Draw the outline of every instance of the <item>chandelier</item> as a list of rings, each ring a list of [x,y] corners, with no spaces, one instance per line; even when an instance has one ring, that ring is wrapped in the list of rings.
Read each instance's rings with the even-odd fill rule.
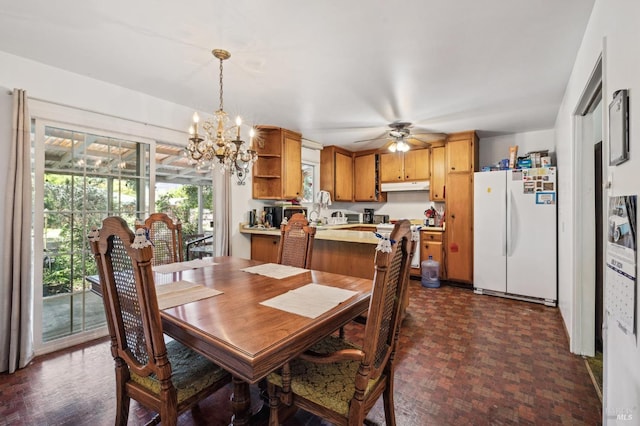
[[[196,111],[193,117],[193,123],[189,130],[190,135],[188,144],[184,153],[189,160],[189,164],[195,165],[197,170],[214,169],[217,164],[221,173],[228,173],[236,178],[236,184],[243,185],[250,168],[258,157],[257,153],[253,148],[253,138],[255,131],[251,128],[248,149],[244,148],[245,144],[240,135],[240,130],[242,122],[239,116],[235,119],[235,126],[231,125],[229,118],[223,107],[223,61],[230,57],[230,52],[220,49],[213,49],[212,54],[220,61],[219,88],[219,109],[214,112],[212,119],[206,121],[202,124],[203,134],[199,134],[199,117]]]

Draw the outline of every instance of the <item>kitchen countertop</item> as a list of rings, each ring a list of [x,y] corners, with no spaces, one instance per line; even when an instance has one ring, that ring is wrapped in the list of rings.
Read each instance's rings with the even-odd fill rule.
[[[314,239],[323,240],[338,241],[354,243],[377,244],[379,239],[373,234],[377,225],[373,224],[344,224],[340,225],[328,225],[318,226]],[[240,232],[246,234],[269,235],[276,236],[280,236],[280,230],[277,228],[264,229],[266,228],[251,228],[244,224],[240,224]],[[422,226],[421,231],[441,232],[445,230],[441,227],[428,227]],[[371,228],[371,231],[353,231],[348,229],[353,227],[362,228]]]
[[[318,227],[314,238],[317,240],[327,240],[354,243],[377,244],[379,239],[374,235],[375,225],[350,224],[344,225],[331,225]],[[280,236],[280,230],[276,228],[266,229],[252,228],[246,227],[242,223],[240,226],[240,232],[246,234],[269,235]],[[371,227],[372,231],[346,231],[351,227],[361,227],[363,226]]]

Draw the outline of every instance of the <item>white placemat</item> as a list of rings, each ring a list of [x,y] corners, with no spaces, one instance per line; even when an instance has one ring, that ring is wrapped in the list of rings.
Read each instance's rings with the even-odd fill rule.
[[[161,310],[218,295],[223,293],[220,291],[187,281],[178,281],[170,283],[156,286],[156,292],[159,308]]]
[[[171,273],[200,268],[202,267],[216,265],[217,263],[213,262],[213,258],[209,257],[204,258],[192,260],[193,261],[178,262],[154,266],[152,271],[159,273]]]
[[[259,265],[245,268],[241,269],[241,271],[257,274],[277,279],[281,279],[300,274],[309,271],[308,269],[301,268],[278,264],[272,263],[267,263]]]
[[[311,318],[315,318],[326,312],[356,294],[356,291],[347,290],[325,285],[311,283],[262,302],[260,304],[288,312]]]

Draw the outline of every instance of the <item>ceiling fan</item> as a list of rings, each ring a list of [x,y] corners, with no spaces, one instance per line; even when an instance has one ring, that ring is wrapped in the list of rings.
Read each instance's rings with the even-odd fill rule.
[[[422,148],[429,146],[430,141],[442,139],[446,136],[444,133],[437,133],[433,132],[425,133],[419,133],[413,134],[410,129],[413,123],[400,121],[395,121],[388,125],[390,129],[386,136],[370,139],[356,141],[353,143],[360,143],[371,142],[379,140],[388,140],[387,149],[392,152],[405,152],[410,150],[411,146]]]

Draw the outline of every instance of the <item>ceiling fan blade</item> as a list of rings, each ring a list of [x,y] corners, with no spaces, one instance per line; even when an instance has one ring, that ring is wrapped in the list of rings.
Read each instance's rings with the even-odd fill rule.
[[[384,140],[388,140],[390,138],[386,137],[379,137],[377,138],[360,140],[352,142],[355,143],[362,143],[378,141]]]
[[[407,138],[405,138],[405,142],[409,143],[408,144],[420,147],[428,147],[432,144],[428,141],[424,140],[411,136]]]

